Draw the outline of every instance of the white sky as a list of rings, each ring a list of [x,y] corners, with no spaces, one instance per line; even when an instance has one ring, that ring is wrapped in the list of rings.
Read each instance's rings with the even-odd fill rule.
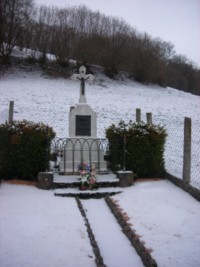
[[[134,27],[140,32],[146,32],[153,37],[160,37],[162,40],[169,41],[174,44],[176,53],[184,55],[195,63],[200,67],[200,0],[35,0],[36,3],[40,4],[55,5],[53,6],[64,7],[83,4],[95,11],[99,10],[102,13],[112,16],[116,16],[124,19],[129,24]]]

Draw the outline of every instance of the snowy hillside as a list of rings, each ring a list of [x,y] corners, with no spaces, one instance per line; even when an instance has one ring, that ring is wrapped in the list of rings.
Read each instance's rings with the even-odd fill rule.
[[[113,123],[117,123],[122,119],[127,122],[131,120],[135,121],[135,109],[140,108],[142,112],[142,120],[146,122],[146,112],[152,112],[153,116],[153,123],[164,125],[168,132],[168,138],[166,146],[166,168],[170,169],[171,173],[181,177],[182,170],[182,157],[183,127],[184,117],[188,117],[192,118],[193,132],[193,157],[195,162],[192,166],[192,170],[195,176],[200,173],[199,168],[200,164],[199,160],[200,140],[197,133],[200,133],[200,96],[197,96],[170,88],[163,88],[153,85],[146,86],[125,78],[118,81],[113,81],[99,73],[94,81],[86,85],[86,96],[88,104],[97,112],[97,118],[98,137],[105,137],[105,128],[109,126]],[[42,76],[41,72],[36,70],[27,72],[18,69],[10,71],[0,79],[0,123],[5,118],[5,114],[10,100],[15,100],[15,109],[14,120],[24,120],[41,121],[48,124],[53,127],[56,132],[58,137],[68,137],[68,114],[70,107],[78,103],[79,95],[79,82],[62,79],[55,79]],[[198,175],[195,180],[200,179]]]

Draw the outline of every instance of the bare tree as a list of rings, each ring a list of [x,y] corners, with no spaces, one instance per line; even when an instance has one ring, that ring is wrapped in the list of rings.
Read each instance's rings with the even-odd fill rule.
[[[31,0],[1,0],[0,3],[0,26],[1,24],[0,31],[0,54],[3,58],[3,62],[7,62],[10,55],[15,45],[17,45],[21,38],[23,34],[23,30],[26,26],[30,16],[31,11],[32,13],[33,1]]]
[[[110,77],[114,77],[118,70],[125,70],[138,81],[148,83],[157,83],[163,86],[170,86],[199,94],[200,76],[199,70],[183,56],[179,56],[175,54],[173,44],[163,41],[158,38],[153,38],[147,34],[141,34],[131,27],[124,21],[118,18],[106,16],[98,12],[93,12],[85,6],[81,6],[66,8],[59,8],[43,6],[33,6],[33,0],[0,0],[0,55],[6,63],[15,45],[23,46],[39,53],[44,64],[47,53],[54,54],[57,59],[63,63],[68,63],[70,58],[90,64],[97,64],[103,66],[106,72]]]
[[[51,32],[50,49],[51,53],[53,53],[59,61],[63,62],[68,62],[70,57],[71,56],[72,56],[73,49],[75,36],[75,29],[72,28],[70,24],[70,19],[71,13],[69,9],[57,9],[55,13],[54,23],[53,24],[51,28]]]

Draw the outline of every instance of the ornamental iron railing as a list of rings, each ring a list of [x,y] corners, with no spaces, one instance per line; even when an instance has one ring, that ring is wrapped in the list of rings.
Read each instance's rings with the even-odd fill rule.
[[[78,165],[81,163],[86,161],[90,164],[95,164],[95,167],[98,173],[104,172],[108,172],[109,168],[109,161],[108,163],[109,155],[109,144],[107,139],[93,138],[55,138],[51,143],[51,160],[50,158],[51,163],[50,167],[54,172],[58,172],[61,174],[65,174],[67,173],[74,174],[78,172]]]

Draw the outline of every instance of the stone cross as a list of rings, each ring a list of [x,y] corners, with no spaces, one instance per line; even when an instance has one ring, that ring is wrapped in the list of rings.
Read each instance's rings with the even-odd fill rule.
[[[85,83],[86,79],[88,81],[92,81],[94,78],[95,77],[91,74],[86,74],[86,67],[82,65],[79,69],[79,74],[73,74],[71,78],[73,79],[71,80],[79,80],[80,82],[80,96],[79,103],[86,103],[85,90]]]

